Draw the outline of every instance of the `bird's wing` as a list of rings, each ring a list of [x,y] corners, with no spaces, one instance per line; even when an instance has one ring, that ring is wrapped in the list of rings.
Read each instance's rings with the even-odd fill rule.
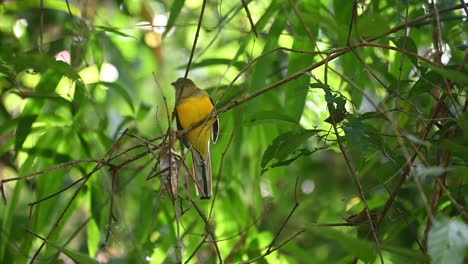
[[[181,139],[183,144],[184,144],[185,147],[190,148],[190,144],[189,143],[186,135],[183,135]],[[177,126],[177,130],[183,130],[183,128],[181,124],[180,123],[179,118],[177,112],[178,111],[175,111],[176,117]]]
[[[216,119],[213,124],[211,130],[212,135],[212,139],[213,143],[216,143],[218,139],[219,131],[219,120],[217,116]],[[211,103],[214,105],[213,100],[210,98]]]

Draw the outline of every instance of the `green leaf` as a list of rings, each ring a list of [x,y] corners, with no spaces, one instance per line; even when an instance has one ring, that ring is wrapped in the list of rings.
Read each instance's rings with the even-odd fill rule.
[[[436,166],[426,167],[421,166],[416,168],[416,172],[417,176],[425,176],[434,177],[442,174],[447,172],[448,171],[453,169],[454,168],[449,168]]]
[[[316,149],[312,151],[311,151],[307,149],[299,149],[293,152],[293,154],[297,154],[296,155],[288,159],[281,161],[272,163],[270,166],[272,168],[286,166],[290,164],[300,157],[303,156],[308,156],[322,149],[320,148],[321,149]],[[267,170],[263,170],[262,173],[263,173]]]
[[[232,59],[212,58],[210,59],[206,59],[192,64],[191,67],[193,69],[198,68],[202,68],[208,66],[227,65],[233,65],[236,69],[240,70],[244,68],[245,64],[244,62],[238,61],[233,61]],[[186,65],[182,65],[177,68],[179,69],[185,69]]]
[[[91,215],[94,222],[98,227],[102,226],[105,221],[107,221],[103,215],[103,206],[106,202],[106,198],[102,189],[101,181],[97,178],[92,178],[91,181],[89,193],[89,206],[91,211]]]
[[[15,151],[18,151],[22,146],[24,142],[29,134],[31,130],[32,125],[36,119],[38,115],[26,115],[18,118],[18,122],[16,131],[15,146]]]
[[[252,75],[248,86],[251,91],[257,91],[266,86],[269,77],[272,73],[273,69],[272,65],[275,65],[273,54],[264,57],[252,66]],[[282,16],[276,16],[276,20],[275,18],[268,33],[268,38],[265,39],[265,44],[263,48],[263,53],[269,52],[273,49],[278,47],[278,39],[280,35],[287,23],[286,17]],[[258,105],[264,105],[267,97],[263,96],[264,97],[258,97],[249,102],[257,108],[258,108]]]
[[[357,29],[361,36],[361,37],[366,38],[379,35],[389,30],[389,24],[385,17],[383,17],[381,13],[375,13],[371,15],[370,14],[362,15],[357,18],[358,23],[357,24]]]
[[[409,97],[413,96],[418,95],[425,92],[431,93],[432,91],[433,86],[443,87],[441,86],[444,85],[444,80],[442,76],[438,73],[434,71],[428,71],[420,77],[418,81],[415,82],[409,93]]]
[[[100,234],[98,226],[93,218],[91,218],[87,225],[87,244],[89,255],[93,257],[96,256],[99,246]]]
[[[117,83],[103,82],[96,82],[98,83],[94,83],[94,84],[106,86],[106,87],[111,88],[112,91],[114,91],[121,96],[128,105],[132,111],[133,112],[135,112],[135,108],[134,105],[133,100],[130,94],[124,87]]]
[[[348,251],[355,256],[359,256],[364,262],[369,263],[373,258],[376,251],[372,243],[366,240],[361,240],[357,238],[331,228],[325,228],[321,229],[313,229],[313,232],[321,236],[332,240],[340,244],[344,249]]]
[[[269,6],[268,7],[264,12],[260,18],[255,25],[255,27],[259,32],[265,30],[265,29],[271,21],[271,18],[275,16],[280,6],[278,3],[278,1],[271,1]]]
[[[8,58],[11,64],[14,65],[14,68],[18,73],[27,69],[33,69],[38,72],[44,72],[50,70],[58,73],[69,78],[74,81],[81,81],[81,78],[75,69],[68,64],[62,61],[57,61],[54,57],[43,54],[21,54],[23,55],[13,56]]]
[[[19,117],[15,119],[7,120],[2,122],[0,126],[0,136],[2,136],[6,133],[10,131],[16,127],[18,122]]]
[[[319,1],[297,1],[293,4],[296,4],[299,14],[302,18],[304,24],[298,19],[293,19],[293,23],[296,30],[293,40],[292,48],[298,50],[304,50],[313,51],[315,48],[315,41],[318,34],[321,15]],[[284,92],[286,100],[284,100],[284,111],[290,115],[295,120],[299,122],[303,113],[306,101],[310,79],[306,74],[294,80],[292,80],[286,83]],[[310,66],[312,61],[314,61],[314,55],[293,52],[288,55],[288,76],[305,69]]]
[[[68,5],[65,1],[57,0],[43,0],[43,7],[46,9],[53,9],[57,10],[62,11],[68,14],[70,11],[73,16],[81,17],[81,13],[79,9],[69,2]],[[5,11],[24,11],[25,9],[36,8],[34,9],[40,8],[40,1],[32,0],[23,0],[21,1],[13,1],[2,4]]]
[[[415,54],[419,54],[417,52],[417,47],[413,40],[410,38],[406,36],[400,36],[402,37],[394,38],[392,40],[396,47],[411,52]],[[417,67],[418,65],[418,61],[416,57],[412,56],[406,56],[409,58],[413,65]]]
[[[56,72],[52,71],[46,71],[41,78],[40,82],[39,82],[35,88],[36,93],[41,94],[45,94],[54,95],[49,92],[53,92],[55,90],[59,83],[62,78],[62,75]],[[57,93],[57,97],[61,97],[58,95]]]
[[[140,121],[146,118],[148,114],[151,109],[151,106],[147,104],[143,103],[141,103],[138,109],[137,116],[136,114],[137,120],[141,120]]]
[[[447,67],[443,67],[428,63],[423,63],[423,67],[424,66],[436,72],[445,77],[451,81],[459,84],[462,86],[468,86],[468,77],[466,72],[461,72],[454,70],[448,69]]]
[[[99,67],[102,65],[103,61],[103,46],[101,43],[100,34],[92,34],[90,39],[91,43],[90,47],[92,52],[94,61],[98,66]]]
[[[280,121],[286,122],[294,124],[298,124],[298,122],[291,117],[285,113],[272,111],[262,111],[260,112],[248,113],[246,114],[246,118],[247,122],[252,123],[265,123],[272,122],[274,123]]]
[[[276,159],[282,161],[295,151],[296,151],[298,147],[306,141],[309,137],[313,136],[322,131],[323,130],[306,130],[302,129],[300,130],[287,132],[275,138],[272,143],[265,151],[262,158],[261,165],[262,168],[265,168],[272,159]]]
[[[120,36],[125,37],[136,39],[135,37],[128,34],[122,32],[115,28],[110,27],[106,26],[93,26],[97,29],[99,29],[105,32],[112,33],[116,34]]]
[[[186,0],[176,0],[174,1],[173,1],[170,9],[170,13],[166,27],[165,31],[163,33],[163,38],[165,37],[174,26],[175,22],[181,11],[184,5],[185,1]]]
[[[33,156],[39,156],[45,158],[53,158],[54,162],[57,163],[63,163],[72,160],[72,158],[67,154],[58,153],[56,149],[51,148],[47,148],[35,146],[36,147],[30,148],[23,148],[24,151]]]
[[[364,120],[376,118],[386,120],[384,116],[384,114],[377,112],[367,112],[362,114],[361,114],[357,116],[357,119],[362,121]],[[353,115],[349,115],[348,118],[351,116]]]
[[[216,95],[221,96],[221,93],[223,96],[221,100],[216,106],[217,110],[225,106],[230,103],[237,98],[241,98],[245,86],[247,85],[244,83],[242,83],[238,85],[234,85],[228,89],[227,90],[227,86],[225,87],[219,87],[221,88],[216,91],[220,94],[216,94],[214,98],[212,93],[212,97],[214,100],[214,102],[218,101],[216,99],[215,101]],[[206,90],[209,91],[209,90],[210,89]]]
[[[431,257],[433,263],[449,263],[453,264],[462,263],[468,247],[468,225],[460,220],[443,217],[436,220],[433,225],[429,233],[428,240],[428,252]]]
[[[5,75],[6,76],[11,79],[14,79],[14,75],[10,68],[6,66],[2,60],[0,60],[0,73]]]
[[[430,260],[428,256],[424,254],[419,251],[416,251],[412,249],[396,246],[385,244],[383,244],[382,247],[383,250],[389,252],[411,259],[413,262],[417,262],[422,261],[426,263]]]
[[[309,88],[313,89],[317,89],[318,88],[323,89],[327,88],[329,92],[330,88],[329,87],[325,87],[325,85],[321,82],[317,82],[315,83],[311,83],[309,86]]]
[[[81,82],[77,82],[75,86],[73,98],[73,104],[75,108],[80,108],[78,107],[82,106],[82,103],[85,97],[85,87],[83,83]]]
[[[332,124],[334,123],[337,124],[343,121],[346,117],[348,113],[345,107],[347,100],[341,93],[337,92],[333,92],[330,86],[323,83],[318,79],[313,76],[311,77],[317,81],[317,83],[313,83],[309,85],[309,88],[314,89],[318,88],[322,89],[325,93],[324,97],[327,104],[328,109],[331,115],[324,120],[326,122]]]
[[[52,247],[63,253],[72,259],[77,263],[100,263],[93,258],[87,255],[74,251],[68,249],[53,242],[47,239],[46,243],[47,245]]]

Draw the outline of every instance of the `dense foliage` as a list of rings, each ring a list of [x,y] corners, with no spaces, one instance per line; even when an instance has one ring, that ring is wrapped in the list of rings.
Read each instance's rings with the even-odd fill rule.
[[[467,206],[468,145],[467,4],[458,0],[430,1],[373,0],[365,1],[322,0],[222,1],[173,0],[26,1],[0,1],[0,189],[3,201],[0,205],[0,263],[51,262],[61,261],[120,263],[237,263],[244,262],[275,263],[463,263],[468,245]],[[169,83],[186,74],[213,97],[220,120],[219,142],[211,147],[215,193],[211,200],[197,200],[190,174],[190,154],[176,139],[187,131],[176,131],[173,114],[174,92]]]

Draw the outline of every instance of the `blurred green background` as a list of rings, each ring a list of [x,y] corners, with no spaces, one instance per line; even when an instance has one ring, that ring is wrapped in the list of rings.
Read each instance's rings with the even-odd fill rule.
[[[193,184],[183,167],[179,168],[177,198],[170,196],[159,173],[160,149],[168,144],[167,132],[173,121],[174,90],[170,83],[185,74],[203,5],[199,0],[152,1],[148,0],[64,1],[25,1],[0,1],[0,176],[3,202],[0,206],[0,263],[90,263],[96,261],[104,263],[238,263],[246,262],[273,263],[413,263],[463,263],[468,242],[468,232],[466,208],[468,140],[467,87],[467,41],[466,6],[463,1],[447,0],[431,6],[431,1],[344,1],[340,0],[238,1],[207,1],[188,77],[211,95],[218,109],[229,109],[221,113],[219,141],[211,150],[216,195],[209,201],[197,200]],[[174,153],[190,162],[189,154],[176,143]],[[270,85],[276,87],[248,100],[244,98]],[[379,242],[370,234],[369,215],[372,219]],[[357,183],[362,186],[365,198],[360,195]],[[365,214],[365,201],[371,214]]]

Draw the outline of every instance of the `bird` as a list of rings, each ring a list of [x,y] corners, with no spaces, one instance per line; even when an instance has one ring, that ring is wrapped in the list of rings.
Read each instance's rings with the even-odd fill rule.
[[[182,143],[192,152],[192,170],[195,183],[196,194],[201,199],[209,199],[212,195],[212,175],[210,149],[210,137],[215,144],[217,142],[219,129],[219,121],[217,116],[206,120],[215,107],[212,100],[207,92],[197,87],[193,81],[183,77],[170,84],[175,87],[176,95],[175,111],[178,130],[187,129],[200,122],[201,124],[184,134],[181,139]]]

